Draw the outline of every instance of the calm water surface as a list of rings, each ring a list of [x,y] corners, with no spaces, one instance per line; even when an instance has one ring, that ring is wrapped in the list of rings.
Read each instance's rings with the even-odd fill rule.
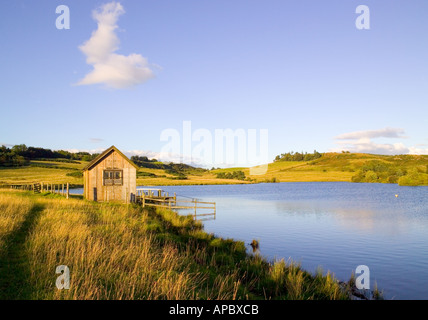
[[[260,240],[260,253],[268,259],[292,259],[300,263],[304,269],[314,273],[319,266],[325,271],[330,270],[340,279],[346,281],[358,265],[367,265],[370,269],[371,290],[376,282],[386,299],[428,299],[428,187],[399,187],[398,185],[386,184],[325,183],[284,183],[270,184],[158,187],[164,190],[182,196],[217,202],[217,215],[215,220],[204,222],[205,230],[219,236],[244,241],[247,245],[254,239]]]
[[[313,272],[320,266],[324,271],[331,270],[340,280],[348,280],[353,270],[359,265],[367,265],[370,269],[371,290],[376,282],[386,299],[428,299],[428,187],[401,187],[390,184],[315,183],[281,183],[271,184],[158,187],[171,193],[175,192],[180,196],[192,197],[217,202],[217,220],[204,222],[205,230],[222,237],[228,237],[244,241],[247,245],[253,239],[260,239],[260,253],[268,259],[290,258],[301,263],[304,269]]]

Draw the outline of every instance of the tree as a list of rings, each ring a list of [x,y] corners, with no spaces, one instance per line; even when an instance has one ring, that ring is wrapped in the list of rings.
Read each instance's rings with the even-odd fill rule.
[[[14,153],[18,155],[23,155],[27,150],[28,149],[26,145],[24,144],[20,144],[22,145],[17,145],[13,146],[11,151],[13,152],[11,153]]]
[[[370,170],[366,172],[365,177],[365,181],[368,182],[376,182],[378,179],[378,175],[372,170]]]

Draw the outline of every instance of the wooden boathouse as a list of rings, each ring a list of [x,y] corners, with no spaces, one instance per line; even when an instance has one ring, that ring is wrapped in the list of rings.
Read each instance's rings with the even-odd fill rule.
[[[113,145],[106,150],[89,163],[83,170],[84,186],[84,197],[89,200],[102,202],[107,201],[129,202],[131,198],[131,194],[136,195],[136,175],[138,167]]]
[[[170,196],[169,193],[165,192],[161,189],[157,189],[151,188],[147,189],[141,188],[137,190],[136,181],[138,166],[136,165],[114,146],[106,150],[89,163],[83,170],[84,188],[83,196],[88,200],[103,202],[113,201],[129,203],[137,203],[144,207],[149,206],[167,208],[173,210],[184,210],[191,214],[195,219],[208,216],[215,219],[216,213],[216,206],[215,202],[202,202],[196,199],[178,199],[176,194]],[[208,213],[198,214],[196,210],[203,210]]]

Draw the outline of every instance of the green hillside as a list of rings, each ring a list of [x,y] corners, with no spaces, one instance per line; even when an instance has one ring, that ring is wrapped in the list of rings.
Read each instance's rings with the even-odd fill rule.
[[[164,163],[160,162],[155,159],[150,160],[145,157],[132,157],[133,161],[140,167],[137,173],[137,185],[194,185],[217,184],[238,184],[273,182],[339,182],[393,183],[405,186],[428,185],[428,155],[397,155],[393,156],[353,153],[326,153],[322,154],[315,151],[313,154],[288,153],[276,157],[275,161],[264,166],[252,168],[241,168],[210,169],[196,168],[186,164]],[[82,170],[91,157],[86,154],[64,154],[69,158],[39,158],[33,159],[14,154],[12,148],[0,161],[0,184],[29,184],[38,182],[55,183],[69,183],[73,185],[83,185]],[[61,153],[50,152],[46,154],[50,156],[65,157]]]

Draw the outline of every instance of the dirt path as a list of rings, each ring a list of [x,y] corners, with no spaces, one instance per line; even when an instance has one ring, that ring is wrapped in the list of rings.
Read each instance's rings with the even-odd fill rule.
[[[5,249],[0,256],[0,300],[10,300],[21,299],[25,300],[31,298],[32,288],[31,283],[29,283],[30,275],[28,260],[25,248],[28,237],[44,208],[41,204],[35,204],[29,212],[20,227],[5,238]]]

